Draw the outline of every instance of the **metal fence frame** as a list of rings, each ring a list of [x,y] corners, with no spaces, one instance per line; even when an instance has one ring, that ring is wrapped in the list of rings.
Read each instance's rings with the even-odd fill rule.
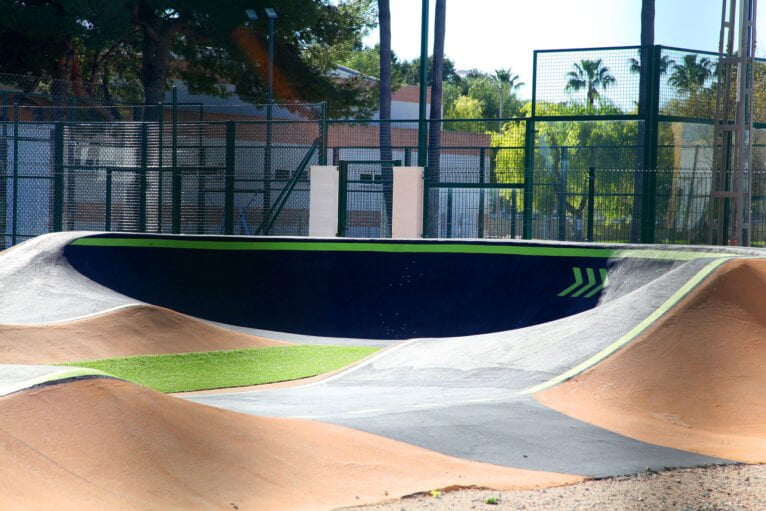
[[[673,122],[712,127],[714,120],[704,115],[676,115],[664,107],[662,57],[669,53],[711,56],[715,53],[655,45],[649,47],[633,46],[534,51],[530,116],[522,118],[433,120],[428,125],[466,122],[465,126],[516,123],[524,132],[515,145],[494,145],[479,141],[481,134],[453,136],[454,140],[445,142],[446,133],[463,133],[442,129],[442,142],[441,155],[462,155],[464,163],[454,164],[443,161],[439,169],[425,168],[424,233],[452,237],[467,232],[477,237],[497,236],[568,239],[579,238],[612,241],[667,242],[667,236],[658,236],[658,221],[669,213],[660,202],[669,200],[662,186],[670,169],[658,169],[658,153],[665,148],[659,141],[660,125]],[[280,227],[278,219],[294,214],[296,219],[304,217],[308,208],[305,169],[312,162],[337,164],[344,160],[381,160],[381,149],[375,138],[375,129],[385,122],[407,133],[389,148],[406,167],[418,158],[417,120],[329,120],[325,104],[314,105],[315,118],[287,120],[209,120],[205,105],[178,102],[174,90],[172,103],[152,107],[129,105],[100,105],[100,108],[120,108],[133,116],[130,121],[97,121],[81,119],[93,104],[81,105],[75,100],[61,106],[50,119],[39,121],[21,120],[19,108],[44,108],[9,103],[18,93],[0,92],[0,166],[0,197],[2,210],[0,232],[7,245],[42,232],[20,232],[18,221],[20,185],[32,180],[45,182],[50,194],[43,202],[49,210],[48,231],[59,231],[77,227],[65,210],[72,201],[72,176],[83,169],[67,160],[72,148],[66,138],[67,130],[78,126],[103,124],[133,132],[137,161],[132,165],[99,165],[104,175],[103,229],[115,228],[111,205],[113,186],[124,175],[137,182],[134,230],[156,232],[211,232],[210,215],[220,217],[219,233],[307,234],[305,219]],[[628,91],[642,98],[635,112],[617,114],[551,115],[539,107],[546,100],[538,85],[548,71],[541,69],[541,60],[577,54],[613,53],[644,55],[649,79]],[[634,144],[620,149],[636,153],[639,164],[618,171],[631,173],[633,180],[622,178],[623,190],[600,190],[600,176],[616,176],[614,169],[590,165],[567,170],[573,174],[590,176],[586,198],[581,188],[572,192],[564,175],[557,184],[549,182],[537,166],[536,155],[541,147],[536,128],[544,123],[588,123],[596,121],[636,123],[639,128]],[[627,239],[607,240],[600,237],[599,203],[608,197],[632,200],[631,234]],[[24,132],[38,125],[50,128],[50,172],[43,175],[24,175],[19,144],[30,142]],[[459,231],[453,224],[454,197],[463,194],[476,204],[475,230]],[[503,151],[515,151],[523,156],[517,179],[499,181],[495,171],[497,156]],[[486,204],[501,197],[510,218],[506,232],[494,232]],[[239,175],[242,151],[261,151],[267,172]],[[272,152],[295,151],[294,164],[285,175],[273,175]],[[184,140],[185,133],[204,126],[220,134],[215,144]],[[332,134],[344,128],[354,133],[369,127],[366,139],[351,144],[336,143]],[[288,145],[274,138],[281,126],[305,126]],[[266,130],[266,140],[256,146],[243,145],[250,131]],[[549,194],[557,204],[545,206],[558,217],[535,210],[541,194]],[[576,197],[588,210],[567,214],[567,197]],[[196,197],[185,197],[184,182],[197,179]],[[161,191],[150,197],[148,177],[154,174]],[[197,164],[188,165],[182,161],[188,151],[199,153]],[[184,207],[194,211],[199,217],[185,225]],[[160,112],[153,121],[144,119],[149,108]],[[220,205],[206,206],[209,196],[218,196]],[[584,219],[584,228],[572,230],[570,223]],[[244,207],[237,202],[240,196],[251,197]],[[156,225],[149,225],[150,209],[156,217]],[[766,122],[755,122],[755,129],[766,129]],[[700,195],[693,190],[689,194],[697,203]],[[462,165],[460,176],[450,165]],[[207,212],[205,208],[221,209],[221,214]],[[250,219],[242,228],[243,215]],[[540,231],[540,225],[554,226]],[[217,159],[204,155],[216,153]]]

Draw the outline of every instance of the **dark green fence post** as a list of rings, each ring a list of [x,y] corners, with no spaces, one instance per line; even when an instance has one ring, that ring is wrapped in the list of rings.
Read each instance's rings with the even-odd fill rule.
[[[320,141],[321,139],[318,164],[323,166],[327,164],[328,139],[327,106],[327,102],[323,101],[321,104],[321,122],[320,126],[321,134]]]
[[[8,166],[9,161],[8,146],[8,136],[7,97],[3,92],[0,96],[2,99],[2,108],[0,116],[0,120],[2,124],[2,133],[0,136],[0,250],[6,249],[6,235],[8,231],[7,220],[7,214],[8,210],[7,199],[9,171]]]
[[[525,173],[524,186],[523,209],[523,226],[522,235],[523,239],[532,239],[532,233],[533,196],[534,188],[534,156],[535,136],[534,121],[530,120],[526,122],[525,143]]]
[[[588,193],[587,212],[588,216],[587,225],[587,241],[594,242],[594,221],[595,199],[595,167],[590,167],[588,174]]]
[[[478,217],[478,238],[484,238],[484,212],[485,191],[483,187],[482,187],[479,194]],[[479,154],[480,158],[479,167],[479,183],[483,185],[486,181],[485,175],[486,165],[485,161],[486,153],[486,148],[482,147]]]
[[[163,228],[163,186],[164,174],[163,170],[164,149],[163,145],[164,139],[164,112],[165,110],[164,103],[158,103],[159,110],[158,123],[158,182],[157,205],[157,232],[162,232]]]
[[[558,216],[558,220],[559,224],[558,229],[558,238],[561,242],[566,240],[566,207],[567,185],[568,157],[568,147],[561,147],[561,169],[559,187]]]
[[[412,148],[410,147],[405,147],[404,150],[404,166],[408,167],[411,166],[412,158]]]
[[[337,237],[345,237],[346,233],[347,195],[348,181],[347,164],[344,162],[340,162],[339,169],[338,207],[338,228]]]
[[[234,220],[234,189],[235,167],[236,133],[236,125],[234,121],[228,121],[226,124],[226,144],[225,167],[224,216],[224,233],[228,235],[233,234]]]
[[[54,129],[54,165],[53,188],[53,231],[56,232],[62,231],[63,223],[64,167],[64,125],[60,122],[56,122]]]
[[[658,118],[660,83],[660,76],[659,67],[662,46],[655,46],[651,47],[649,76],[646,109],[644,157],[645,166],[643,170],[644,174],[642,182],[642,209],[641,214],[642,220],[641,239],[642,243],[655,243],[656,207],[656,175],[658,160],[657,150],[659,125]]]
[[[17,241],[18,215],[18,191],[19,159],[19,128],[20,124],[19,113],[19,105],[17,101],[14,105],[14,129],[13,152],[13,183],[12,206],[12,245],[15,245]]]
[[[422,237],[425,238],[431,237],[429,235],[429,213],[430,201],[429,199],[432,188],[429,186],[429,176],[425,175],[424,171],[423,180],[424,184],[423,191],[423,208],[422,231]],[[436,193],[439,193],[439,188],[434,188],[436,191]],[[405,155],[406,158],[406,152]]]
[[[138,228],[139,232],[146,232],[147,192],[147,178],[148,156],[148,126],[145,122],[141,124],[141,134],[139,180],[139,217]]]
[[[516,223],[517,221],[517,189],[513,188],[511,194],[512,192],[511,199],[511,239],[516,239],[517,233]]]
[[[181,176],[178,167],[177,153],[178,149],[177,130],[178,126],[177,111],[177,89],[173,86],[172,93],[172,152],[171,156],[172,186],[172,233],[177,234],[181,232],[181,200],[182,196],[181,183]]]
[[[112,221],[112,198],[113,170],[111,167],[107,167],[106,172],[106,180],[105,203],[105,231],[111,231]]]

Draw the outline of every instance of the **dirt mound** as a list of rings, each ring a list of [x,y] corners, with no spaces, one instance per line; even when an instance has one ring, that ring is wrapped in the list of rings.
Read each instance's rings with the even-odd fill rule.
[[[118,380],[92,379],[38,388],[0,398],[0,416],[5,417],[0,433],[0,449],[5,463],[0,464],[0,509],[241,509],[286,510],[321,509],[386,500],[421,491],[457,484],[506,489],[541,487],[579,482],[581,477],[513,469],[455,459],[403,443],[338,426],[300,420],[255,417],[192,403]]]
[[[99,315],[79,320],[41,325],[0,325],[0,363],[41,364],[124,356],[264,347],[288,344],[284,342],[266,339],[225,329],[161,307],[146,305],[138,305],[118,309]]]
[[[537,395],[540,402],[566,414],[633,438],[661,445],[744,462],[766,462],[766,314],[766,260],[738,260],[727,263],[640,338],[616,354],[574,379]]]

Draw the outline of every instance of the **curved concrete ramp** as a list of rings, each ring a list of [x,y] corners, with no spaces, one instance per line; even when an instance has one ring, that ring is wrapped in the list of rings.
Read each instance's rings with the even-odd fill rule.
[[[534,469],[598,476],[632,473],[646,469],[718,463],[725,461],[631,439],[556,412],[535,402],[530,393],[562,382],[576,368],[579,373],[632,342],[728,260],[705,258],[683,262],[653,281],[589,311],[541,325],[506,332],[451,339],[410,341],[387,351],[356,368],[322,382],[303,387],[263,392],[250,392],[188,397],[194,401],[260,415],[313,418],[361,429],[436,450],[451,455],[490,463]]]
[[[40,323],[69,320],[103,312],[113,308],[138,303],[135,299],[123,295],[84,276],[74,269],[64,255],[64,248],[86,233],[69,232],[44,235],[31,239],[0,253],[0,324],[27,323]]]
[[[208,320],[254,328],[318,336],[393,339],[420,337],[450,337],[508,330],[543,323],[588,310],[600,303],[633,291],[684,262],[722,254],[699,251],[493,241],[420,241],[271,238],[228,238],[224,237],[104,234],[81,237],[63,247],[63,255],[68,264],[88,279],[134,300],[158,305]]]
[[[156,318],[146,330],[197,335],[200,344],[222,332],[177,312],[256,329],[354,340],[360,337],[388,342],[411,337],[360,365],[322,381],[296,388],[188,396],[188,402],[141,392],[121,382],[75,383],[6,397],[55,396],[44,403],[81,399],[114,398],[114,408],[105,408],[99,428],[137,443],[123,427],[134,418],[166,407],[174,416],[163,416],[176,441],[153,428],[150,436],[170,454],[192,440],[195,459],[213,459],[204,469],[215,474],[224,461],[243,473],[218,486],[235,494],[244,477],[265,478],[233,453],[248,447],[224,442],[256,441],[253,457],[275,462],[274,486],[263,486],[262,495],[283,497],[281,466],[252,434],[255,430],[298,466],[324,455],[329,461],[322,469],[364,462],[340,448],[347,446],[378,453],[361,431],[389,439],[388,450],[399,454],[382,462],[404,493],[447,484],[463,484],[454,471],[421,472],[431,461],[393,449],[400,441],[446,455],[494,465],[551,473],[608,476],[654,469],[736,461],[764,461],[766,402],[759,391],[766,382],[758,371],[764,362],[766,259],[760,250],[613,246],[486,241],[323,240],[110,234],[52,235],[0,254],[0,283],[12,298],[0,298],[0,323],[27,323],[22,329],[49,328],[35,323],[77,318],[78,328],[66,332],[108,350],[109,328],[128,331],[140,318]],[[340,506],[311,482],[301,501]],[[326,435],[339,452],[324,452],[316,440]],[[131,334],[137,351],[151,349],[152,342]],[[202,407],[198,403],[273,418],[265,419]],[[136,483],[134,473],[114,473],[114,478]],[[224,439],[213,432],[215,424],[236,436]],[[503,485],[479,470],[475,479]],[[198,475],[178,469],[189,485]],[[56,341],[37,345],[33,350],[51,350]],[[455,459],[441,457],[444,467],[457,467]],[[181,456],[178,466],[191,466],[192,459]],[[174,422],[184,414],[199,421]],[[138,314],[126,320],[118,312]],[[299,435],[287,440],[290,427]],[[386,497],[371,492],[370,501]],[[140,417],[139,424],[157,424]]]
[[[197,405],[114,379],[93,379],[37,388],[0,398],[0,416],[14,418],[0,427],[0,444],[4,458],[14,463],[0,463],[0,506],[4,509],[60,509],[64,497],[67,508],[84,510],[199,509],[327,510],[342,506],[377,502],[418,492],[454,485],[517,489],[569,484],[583,480],[577,476],[534,472],[463,461],[395,441],[341,427],[307,421],[253,417]]]
[[[588,371],[561,385],[550,389],[536,396],[541,403],[584,421],[642,441],[745,462],[766,462],[766,370],[766,260],[740,260],[729,262],[638,340]]]
[[[285,345],[285,342],[262,338],[215,326],[191,317],[160,307],[145,305],[127,305],[116,309],[77,320],[43,324],[0,324],[0,364],[46,364],[128,356],[222,350]]]

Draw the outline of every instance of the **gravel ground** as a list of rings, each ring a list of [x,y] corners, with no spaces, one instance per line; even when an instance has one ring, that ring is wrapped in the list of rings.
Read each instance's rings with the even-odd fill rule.
[[[643,473],[638,475],[589,481],[571,486],[532,491],[502,492],[483,490],[463,490],[445,493],[435,496],[430,495],[411,497],[380,505],[343,508],[343,511],[424,511],[445,510],[466,511],[523,510],[527,511],[542,510],[570,511],[577,510],[643,510],[718,511],[766,510],[766,465],[728,465]]]

